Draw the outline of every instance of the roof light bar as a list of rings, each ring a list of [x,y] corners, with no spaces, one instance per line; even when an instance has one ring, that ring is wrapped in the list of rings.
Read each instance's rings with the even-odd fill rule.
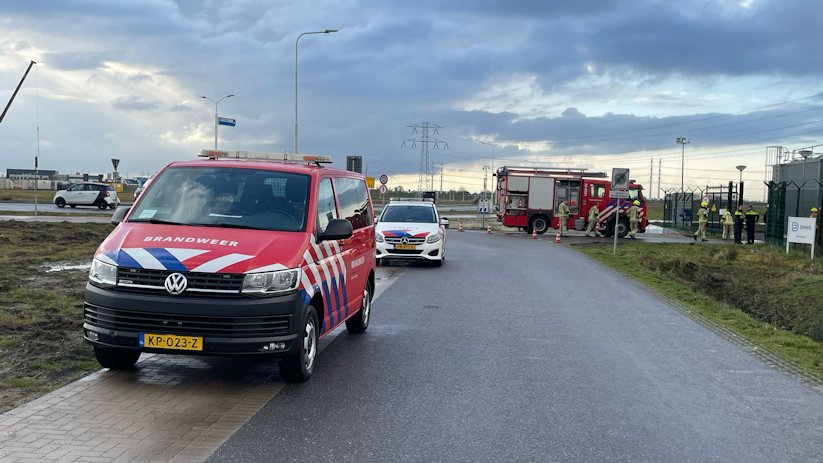
[[[205,150],[200,151],[199,157],[204,157],[210,159],[231,159],[262,160],[297,163],[332,163],[332,157],[325,155],[306,155],[286,153],[267,153],[257,152],[237,151]]]

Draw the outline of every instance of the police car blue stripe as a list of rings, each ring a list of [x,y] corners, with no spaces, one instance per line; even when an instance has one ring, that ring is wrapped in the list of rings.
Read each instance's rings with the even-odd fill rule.
[[[187,271],[188,269],[175,257],[164,248],[147,248],[144,250],[157,259],[167,270],[176,271]]]

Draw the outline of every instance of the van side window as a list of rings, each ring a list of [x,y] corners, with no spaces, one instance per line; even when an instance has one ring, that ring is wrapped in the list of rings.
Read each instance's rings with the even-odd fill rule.
[[[597,184],[590,184],[590,190],[589,197],[594,199],[601,198],[605,197],[605,186]]]
[[[350,221],[354,230],[369,226],[373,224],[372,212],[369,202],[368,189],[363,180],[345,177],[339,177],[334,179],[334,186],[337,193],[340,209],[340,215]]]
[[[325,231],[328,224],[331,219],[338,218],[333,189],[331,179],[325,178],[320,181],[318,189],[317,210],[317,223],[316,227],[318,233]]]

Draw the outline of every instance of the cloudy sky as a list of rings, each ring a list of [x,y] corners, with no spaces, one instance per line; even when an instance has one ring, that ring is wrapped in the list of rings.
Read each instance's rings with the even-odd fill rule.
[[[389,174],[391,186],[417,187],[423,131],[409,126],[425,123],[442,127],[428,132],[430,159],[446,189],[461,186],[477,191],[483,184],[483,165],[513,165],[577,167],[603,171],[626,166],[647,188],[653,159],[653,195],[657,192],[659,174],[663,188],[680,188],[682,147],[674,139],[685,136],[685,187],[715,185],[738,179],[737,164],[748,165],[743,177],[753,187],[765,178],[771,145],[795,150],[823,143],[823,63],[819,35],[823,28],[823,3],[819,0],[459,0],[271,0],[133,0],[28,0],[0,5],[0,104],[5,105],[31,59],[37,62],[0,126],[0,168],[29,168],[39,148],[41,168],[63,172],[110,172],[110,158],[120,158],[120,171],[128,175],[151,174],[170,161],[191,158],[214,143],[214,104],[203,99],[235,94],[218,105],[220,115],[237,119],[237,127],[220,127],[219,146],[223,149],[281,152],[294,150],[295,41],[302,32],[338,29],[336,33],[303,36],[299,42],[299,152],[330,154],[343,166],[347,155],[362,155],[370,175]]]

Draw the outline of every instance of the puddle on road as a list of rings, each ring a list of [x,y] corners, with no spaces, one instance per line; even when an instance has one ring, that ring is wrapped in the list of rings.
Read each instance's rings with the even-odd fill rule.
[[[46,273],[74,270],[88,270],[91,266],[91,262],[87,263],[53,263],[45,264],[44,267],[46,267]]]

